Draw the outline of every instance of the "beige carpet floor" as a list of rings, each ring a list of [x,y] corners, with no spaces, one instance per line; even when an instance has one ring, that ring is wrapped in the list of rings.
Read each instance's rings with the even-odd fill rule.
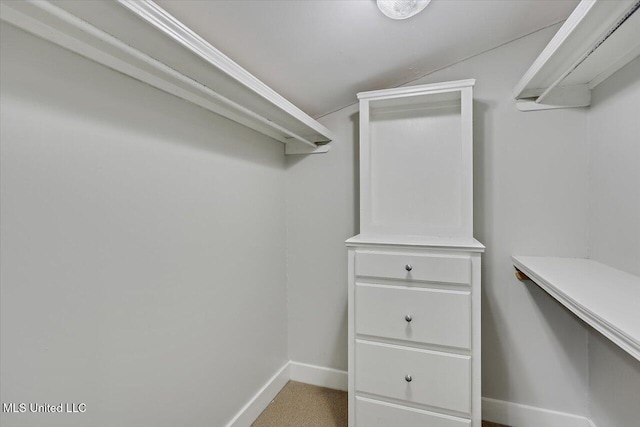
[[[341,391],[290,381],[282,390],[252,425],[252,427],[347,427],[347,393]]]
[[[290,381],[282,390],[252,425],[252,427],[347,427],[347,393],[326,388]],[[483,427],[506,427],[498,424],[483,422]]]

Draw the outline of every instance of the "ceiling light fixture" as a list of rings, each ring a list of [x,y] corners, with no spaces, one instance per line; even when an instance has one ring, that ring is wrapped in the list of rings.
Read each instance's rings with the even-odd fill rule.
[[[392,19],[398,20],[410,18],[421,11],[429,4],[431,0],[377,0],[377,6],[383,14]]]

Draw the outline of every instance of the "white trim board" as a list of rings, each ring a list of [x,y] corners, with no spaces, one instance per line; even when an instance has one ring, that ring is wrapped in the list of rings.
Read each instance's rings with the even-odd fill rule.
[[[346,391],[348,388],[348,375],[347,371],[307,364],[298,362],[290,361],[290,380],[338,390]]]
[[[502,424],[515,427],[597,427],[590,419],[584,416],[578,415],[536,407],[505,401],[488,398],[482,398],[482,419],[486,421]]]
[[[286,362],[241,409],[226,425],[226,427],[249,427],[267,407],[288,382],[290,378],[289,366],[291,362]]]
[[[331,368],[291,361],[287,361],[263,386],[224,427],[249,427],[268,406],[286,384],[290,380],[318,386],[341,390],[347,390],[348,372]],[[516,427],[597,427],[593,421],[584,416],[557,411],[489,398],[482,398],[482,419],[488,421]]]

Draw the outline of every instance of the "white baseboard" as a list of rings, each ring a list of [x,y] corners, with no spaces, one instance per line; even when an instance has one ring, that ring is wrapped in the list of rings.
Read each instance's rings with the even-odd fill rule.
[[[348,387],[348,375],[346,371],[302,363],[298,362],[290,361],[290,380],[338,390],[346,391]]]
[[[251,425],[271,402],[287,383],[290,380],[340,390],[347,390],[347,372],[329,368],[296,362],[288,361],[285,365],[276,372],[250,400],[226,425],[226,427],[250,427]]]
[[[482,398],[482,419],[488,421],[515,427],[596,427],[594,423],[586,417],[567,413],[519,404],[511,402],[486,398]]]
[[[347,390],[348,380],[348,372],[335,369],[291,361],[289,361],[277,371],[225,427],[249,427],[262,412],[267,407],[289,380],[340,390]],[[488,398],[482,398],[482,416],[483,420],[515,427],[597,427],[593,421],[583,416],[556,411],[505,401]]]
[[[287,362],[283,367],[278,370],[250,400],[232,419],[225,427],[249,427],[258,417],[288,382],[290,378],[290,362]]]

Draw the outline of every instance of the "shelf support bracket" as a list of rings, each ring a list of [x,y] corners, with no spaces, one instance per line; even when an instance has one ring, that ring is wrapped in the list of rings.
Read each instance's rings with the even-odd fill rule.
[[[583,107],[589,106],[591,102],[591,91],[587,85],[575,85],[577,86],[556,87],[552,90],[536,97],[517,99],[516,103],[518,110],[526,112],[553,109]]]
[[[296,155],[317,154],[321,154],[325,153],[329,151],[331,147],[331,142],[326,142],[316,143],[316,147],[311,147],[305,144],[298,143],[295,139],[291,139],[285,143],[285,155]]]

